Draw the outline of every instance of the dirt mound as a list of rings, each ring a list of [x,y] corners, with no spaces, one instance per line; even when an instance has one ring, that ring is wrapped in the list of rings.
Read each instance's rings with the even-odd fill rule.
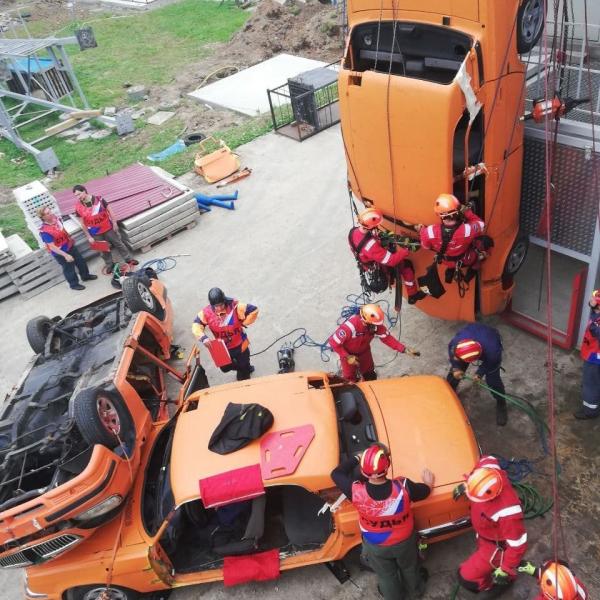
[[[335,9],[329,5],[323,5],[316,1],[305,3],[289,1],[282,5],[270,0],[261,0],[254,14],[234,37],[228,46],[228,50],[237,55],[247,56],[246,60],[250,59],[250,65],[283,52],[300,55],[309,58],[333,61],[341,58],[342,48],[337,15]]]

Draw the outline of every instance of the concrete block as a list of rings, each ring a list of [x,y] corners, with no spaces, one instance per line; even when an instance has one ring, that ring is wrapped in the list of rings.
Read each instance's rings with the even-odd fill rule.
[[[147,91],[145,87],[141,85],[131,86],[127,91],[129,101],[134,102],[140,101],[144,99],[147,95]]]
[[[107,116],[115,116],[117,111],[116,112],[116,107],[105,107],[104,111],[104,115]]]
[[[87,140],[91,138],[93,133],[92,131],[82,131],[76,136],[75,140],[78,141],[82,141]]]
[[[45,173],[49,171],[58,167],[60,163],[52,147],[50,147],[39,152],[35,157],[38,164],[41,170]]]
[[[159,111],[146,120],[147,122],[154,125],[161,125],[163,124],[175,115],[175,112],[169,111]]]
[[[135,128],[131,114],[129,111],[123,111],[118,113],[115,117],[117,132],[119,136],[125,135],[133,132]]]
[[[110,129],[101,129],[92,133],[91,136],[92,139],[102,139],[107,137],[111,135],[111,133],[112,133]]]

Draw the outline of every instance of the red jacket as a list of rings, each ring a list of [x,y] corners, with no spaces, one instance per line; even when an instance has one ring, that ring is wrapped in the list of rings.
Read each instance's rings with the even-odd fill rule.
[[[501,469],[496,458],[489,456],[483,456],[474,468],[484,467],[496,469],[500,472],[502,479],[502,490],[499,496],[490,501],[482,502],[471,502],[470,510],[472,525],[478,536],[489,541],[497,542],[503,553],[501,561],[501,568],[512,577],[516,576],[516,570],[527,548],[527,535],[524,525],[524,517],[520,501],[509,480],[506,472]]]
[[[206,307],[201,311],[206,324],[210,329],[216,339],[222,339],[225,343],[228,349],[233,349],[241,346],[244,351],[248,346],[247,337],[243,329],[242,321],[239,316],[237,310],[238,300],[233,300],[227,307],[227,314],[222,318],[218,316],[210,305]]]
[[[352,250],[357,256],[361,263],[366,264],[374,262],[393,268],[409,256],[409,250],[398,246],[394,252],[386,250],[375,235],[369,231],[363,233],[359,227],[355,227],[349,233],[348,240]]]
[[[375,500],[368,494],[365,483],[356,480],[352,485],[352,503],[359,513],[359,524],[363,539],[372,544],[383,546],[390,546],[401,542],[410,537],[414,528],[414,521],[409,494],[402,480],[396,478],[392,483],[392,493],[386,500]]]
[[[484,229],[484,222],[474,213],[469,209],[464,212],[465,222],[459,225],[453,233],[452,237],[445,250],[444,256],[453,259],[458,259],[469,250],[474,239],[483,233]],[[420,234],[421,248],[430,249],[437,253],[442,249],[443,242],[442,235],[442,224],[436,224],[421,228]]]
[[[51,224],[43,222],[39,230],[42,241],[46,243],[46,247],[51,254],[58,255],[50,249],[50,244],[52,244],[64,252],[68,251],[74,246],[74,240],[67,232],[61,219],[58,218]]]
[[[590,319],[585,332],[581,347],[581,356],[583,360],[596,364],[600,364],[600,313],[597,313],[592,310],[590,315]]]
[[[105,233],[113,228],[113,225],[109,214],[104,202],[100,196],[92,196],[92,206],[87,206],[81,202],[78,202],[75,208],[76,214],[82,219],[83,223],[91,235],[97,235]]]
[[[406,346],[392,336],[384,325],[372,326],[364,323],[359,314],[353,315],[338,327],[328,340],[332,348],[342,359],[346,358],[350,355],[359,355],[369,350],[371,342],[374,337],[378,337],[384,344],[399,352],[404,352]]]

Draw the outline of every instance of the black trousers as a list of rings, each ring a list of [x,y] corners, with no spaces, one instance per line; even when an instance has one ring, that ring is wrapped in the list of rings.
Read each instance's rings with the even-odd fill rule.
[[[506,402],[504,398],[493,392],[497,392],[500,394],[505,394],[505,388],[500,375],[500,367],[484,375],[486,384],[492,390],[491,393],[499,406]],[[447,375],[447,381],[455,391],[458,387],[460,380],[455,378],[452,373],[454,369],[451,367]],[[468,368],[468,363],[464,369],[465,373]]]
[[[240,346],[237,347],[229,350],[229,352],[231,359],[231,364],[221,367],[221,372],[228,372],[234,370],[237,372],[237,381],[249,379],[251,374],[250,355],[249,347],[242,351]]]
[[[86,261],[77,249],[75,245],[71,248],[72,249],[65,251],[74,258],[74,262],[68,262],[63,256],[53,254],[53,256],[57,262],[61,265],[64,276],[71,288],[79,284],[79,280],[76,271],[76,266],[80,276],[84,280],[88,278],[90,274]]]

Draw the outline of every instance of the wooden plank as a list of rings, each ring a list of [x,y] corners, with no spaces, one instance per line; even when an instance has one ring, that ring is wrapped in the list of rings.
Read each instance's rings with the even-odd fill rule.
[[[69,129],[81,123],[78,119],[70,117],[64,121],[50,127],[44,129],[47,136],[55,135],[61,132]]]
[[[64,278],[58,278],[47,282],[26,292],[25,293],[21,292],[25,299],[29,299],[52,287],[56,286],[58,284],[62,281],[65,282]]]
[[[0,289],[0,300],[10,297],[19,293],[18,288],[13,284],[11,284]]]
[[[22,266],[38,260],[42,255],[48,255],[48,252],[40,250],[38,250],[28,254],[27,254],[19,259],[15,260],[12,264],[7,267],[7,271],[14,271],[18,269]]]
[[[149,251],[157,244],[165,240],[170,239],[175,235],[183,231],[189,230],[193,228],[197,225],[197,216],[194,220],[184,225],[179,228],[169,232],[164,236],[159,239],[156,239],[148,243],[141,247],[140,252],[145,253]]]
[[[64,277],[60,274],[49,274],[48,276],[40,277],[34,280],[29,281],[22,284],[17,284],[20,293],[23,294],[35,289],[40,286],[52,281],[58,282],[62,280],[64,281]]]
[[[21,279],[25,277],[29,278],[30,273],[58,272],[60,268],[56,262],[52,259],[52,263],[45,260],[37,260],[24,265],[17,269],[7,269],[12,279],[16,283]]]
[[[69,113],[70,117],[79,120],[83,119],[87,119],[95,117],[98,117],[102,115],[102,111],[98,109],[88,109],[76,111]]]

